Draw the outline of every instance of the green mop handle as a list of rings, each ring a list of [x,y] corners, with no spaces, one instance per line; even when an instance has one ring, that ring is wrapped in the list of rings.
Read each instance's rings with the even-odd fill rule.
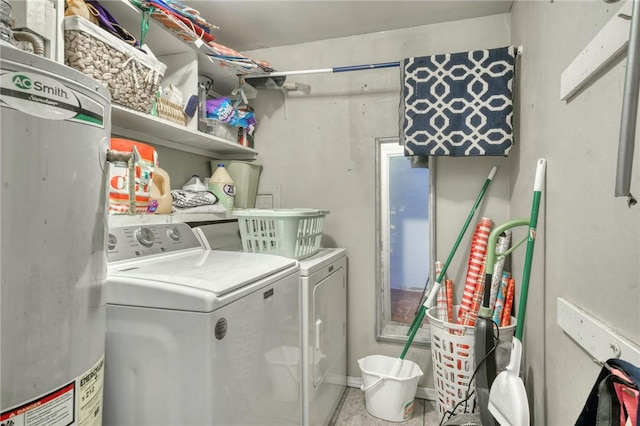
[[[515,333],[515,337],[521,342],[524,329],[524,321],[527,303],[527,298],[533,255],[540,202],[541,196],[545,181],[546,159],[539,159],[537,163],[531,212],[529,223],[529,233],[527,242],[521,289],[521,294],[519,303],[517,323]]]
[[[467,229],[475,214],[475,213],[495,175],[497,167],[493,166],[487,177],[487,178],[472,208],[444,265],[442,270],[430,291],[429,295],[421,307],[410,328],[408,338],[400,358],[403,360],[424,318],[426,311],[433,303],[441,286],[441,283],[463,237]]]

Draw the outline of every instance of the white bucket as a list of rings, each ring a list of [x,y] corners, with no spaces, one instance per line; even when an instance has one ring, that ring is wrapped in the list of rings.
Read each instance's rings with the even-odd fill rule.
[[[365,405],[368,412],[375,417],[394,422],[402,422],[410,419],[413,415],[414,403],[418,382],[423,373],[417,364],[408,360],[399,361],[399,358],[380,355],[370,355],[357,361],[362,372],[363,384],[361,388],[365,393]],[[401,368],[397,375],[389,375],[396,362],[402,362]]]

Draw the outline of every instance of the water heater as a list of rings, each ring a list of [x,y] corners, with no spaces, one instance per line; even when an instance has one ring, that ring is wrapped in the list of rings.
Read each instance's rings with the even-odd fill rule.
[[[0,49],[0,153],[1,170],[0,233],[0,424],[101,425],[105,340],[105,309],[102,291],[106,276],[106,157],[110,133],[110,96],[104,87],[81,73],[55,62],[3,45]]]

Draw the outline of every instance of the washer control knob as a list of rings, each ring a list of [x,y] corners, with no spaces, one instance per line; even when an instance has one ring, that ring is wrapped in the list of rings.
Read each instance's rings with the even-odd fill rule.
[[[171,239],[175,241],[179,241],[181,237],[181,235],[179,230],[177,227],[167,228],[167,234]]]
[[[117,244],[117,240],[116,236],[110,233],[109,232],[107,245],[109,251],[114,250]]]
[[[153,232],[150,228],[142,227],[135,232],[135,235],[138,241],[141,244],[146,247],[152,247],[155,238]]]
[[[176,227],[174,228],[168,228],[167,230],[167,234],[169,237],[170,238],[175,241],[180,241],[180,237],[181,239],[182,235],[180,235],[180,230]]]

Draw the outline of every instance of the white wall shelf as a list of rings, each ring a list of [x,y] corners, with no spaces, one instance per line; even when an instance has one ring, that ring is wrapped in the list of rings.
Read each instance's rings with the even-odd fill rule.
[[[205,53],[209,48],[198,40],[194,43],[188,42],[180,38],[174,33],[152,18],[149,23],[149,29],[144,41],[156,57],[167,66],[161,86],[166,87],[171,83],[182,92],[184,98],[198,93],[198,76],[203,74],[213,79],[214,83],[212,91],[220,95],[229,95],[239,84],[239,78],[234,69]],[[112,134],[170,148],[218,159],[254,160],[258,154],[254,149],[241,146],[235,141],[229,141],[201,132],[197,130],[198,119],[193,118],[184,126],[114,104],[112,108]],[[127,0],[108,1],[108,10],[114,16],[121,26],[129,30],[136,38],[140,38],[142,12]],[[248,98],[255,98],[257,90],[248,84],[244,84],[243,89]]]
[[[244,147],[235,142],[229,141],[146,114],[113,104],[112,109],[112,134],[119,136],[142,141],[196,154],[222,159],[232,159],[251,160],[256,158],[257,152],[251,148]]]

